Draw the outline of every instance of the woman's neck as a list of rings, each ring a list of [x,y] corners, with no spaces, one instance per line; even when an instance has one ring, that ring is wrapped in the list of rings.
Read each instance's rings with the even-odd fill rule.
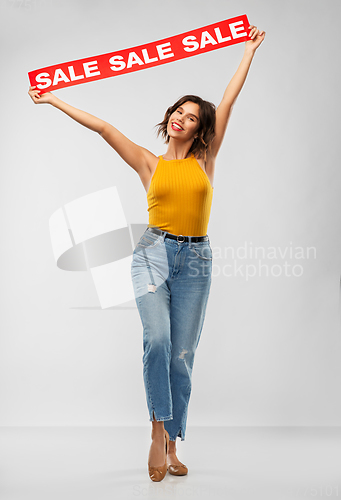
[[[162,156],[165,157],[163,158],[170,160],[181,159],[185,159],[191,156],[189,153],[190,147],[191,149],[192,141],[190,144],[189,142],[183,143],[175,142],[171,137],[170,139],[166,154]]]

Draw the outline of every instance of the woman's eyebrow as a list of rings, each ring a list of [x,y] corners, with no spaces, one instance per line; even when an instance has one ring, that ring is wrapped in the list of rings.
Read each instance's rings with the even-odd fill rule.
[[[194,117],[198,120],[200,119],[194,114],[190,113],[189,113],[188,114]],[[179,109],[183,111],[185,110],[181,107],[183,106],[180,106],[176,109]]]

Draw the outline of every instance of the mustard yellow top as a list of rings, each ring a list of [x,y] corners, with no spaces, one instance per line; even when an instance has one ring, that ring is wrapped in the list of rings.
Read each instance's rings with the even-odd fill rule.
[[[213,194],[213,189],[207,175],[200,166],[192,153],[190,158],[166,161],[161,155],[153,176],[147,195],[149,218],[149,226],[155,226],[163,230],[177,235],[192,236],[206,236],[210,214]]]

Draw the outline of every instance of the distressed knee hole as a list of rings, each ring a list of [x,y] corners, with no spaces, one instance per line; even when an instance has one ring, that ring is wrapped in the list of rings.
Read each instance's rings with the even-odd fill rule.
[[[185,349],[183,349],[179,356],[179,359],[185,359],[185,355],[189,352]]]
[[[152,284],[148,284],[148,292],[150,292],[155,293],[156,289],[156,285]]]

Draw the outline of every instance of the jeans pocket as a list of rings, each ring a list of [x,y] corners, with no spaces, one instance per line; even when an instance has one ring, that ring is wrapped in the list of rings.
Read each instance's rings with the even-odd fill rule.
[[[153,233],[148,232],[147,234],[145,233],[142,235],[139,241],[136,246],[136,248],[153,248],[160,244],[162,240],[160,236]]]
[[[205,244],[199,244],[197,243],[192,245],[191,247],[195,255],[201,259],[207,261],[212,261],[213,259],[212,250],[210,246],[210,244],[205,242]]]

